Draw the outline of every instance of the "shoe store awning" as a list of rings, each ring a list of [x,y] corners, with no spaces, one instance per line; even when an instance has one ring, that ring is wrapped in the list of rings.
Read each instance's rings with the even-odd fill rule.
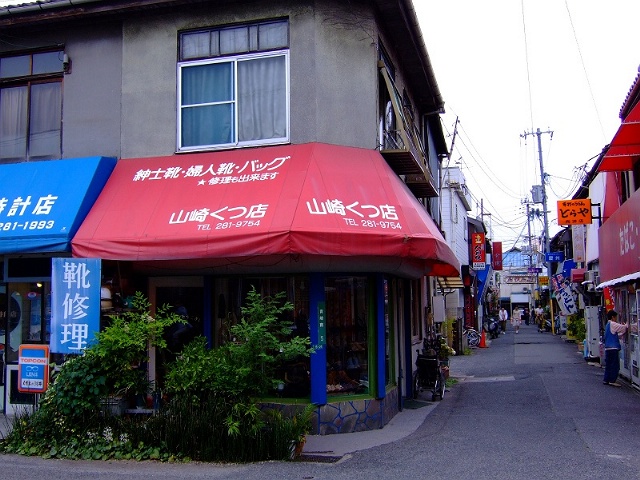
[[[74,256],[145,262],[150,266],[169,265],[200,268],[268,267],[272,270],[341,271],[352,270],[391,272],[417,277],[422,275],[459,276],[459,262],[427,212],[377,151],[315,143],[220,152],[120,160],[97,201],[72,242]]]
[[[71,240],[95,201],[117,162],[114,158],[100,157],[70,159],[6,164],[0,166],[0,254],[67,252],[71,250]]]
[[[640,102],[631,111],[623,121],[613,139],[598,168],[598,172],[609,171],[628,171],[633,170],[634,163],[640,159]]]

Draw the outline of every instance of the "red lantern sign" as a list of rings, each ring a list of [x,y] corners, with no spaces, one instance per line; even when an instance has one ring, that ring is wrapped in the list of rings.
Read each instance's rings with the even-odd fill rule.
[[[477,269],[484,270],[486,258],[485,237],[485,233],[472,233],[471,238],[471,246],[472,268]]]

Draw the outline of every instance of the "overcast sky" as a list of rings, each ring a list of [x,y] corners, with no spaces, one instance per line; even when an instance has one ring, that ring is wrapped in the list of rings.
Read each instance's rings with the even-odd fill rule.
[[[504,251],[527,235],[526,211],[521,202],[528,197],[532,186],[541,184],[537,136],[524,133],[553,131],[553,135],[541,133],[544,172],[550,174],[547,189],[551,236],[559,230],[556,219],[556,200],[573,197],[579,182],[577,167],[591,168],[602,148],[611,141],[620,124],[619,111],[636,77],[640,60],[640,38],[637,33],[640,16],[640,0],[414,0],[425,42],[445,104],[446,114],[442,117],[446,133],[452,134],[456,117],[460,122],[451,161],[452,166],[459,161],[477,203],[482,199],[485,213],[490,213],[494,240],[505,242]],[[533,221],[533,233],[542,233],[542,222]],[[447,136],[447,145],[451,145],[453,136]],[[478,215],[480,210],[475,207],[471,214]]]

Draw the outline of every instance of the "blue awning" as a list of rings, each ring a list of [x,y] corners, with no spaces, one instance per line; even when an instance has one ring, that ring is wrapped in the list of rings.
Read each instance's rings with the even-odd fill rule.
[[[486,289],[487,281],[489,272],[491,268],[491,263],[486,263],[485,268],[481,270],[477,270],[478,288],[478,302],[481,302],[484,297]]]
[[[104,186],[115,166],[117,159],[109,157],[87,157],[71,159],[20,163],[0,165],[0,254],[60,252],[71,251],[70,242]]]

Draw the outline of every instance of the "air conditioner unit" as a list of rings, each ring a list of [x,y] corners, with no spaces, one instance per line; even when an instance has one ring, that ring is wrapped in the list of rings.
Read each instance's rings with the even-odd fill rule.
[[[598,272],[594,270],[587,270],[589,271],[585,272],[585,277],[583,283],[582,281],[582,285],[586,287],[587,291],[591,292],[595,291],[595,287],[597,284],[596,278],[599,278],[597,274]]]
[[[596,271],[592,270],[589,270],[585,272],[584,282],[585,284],[592,283],[596,275]]]

